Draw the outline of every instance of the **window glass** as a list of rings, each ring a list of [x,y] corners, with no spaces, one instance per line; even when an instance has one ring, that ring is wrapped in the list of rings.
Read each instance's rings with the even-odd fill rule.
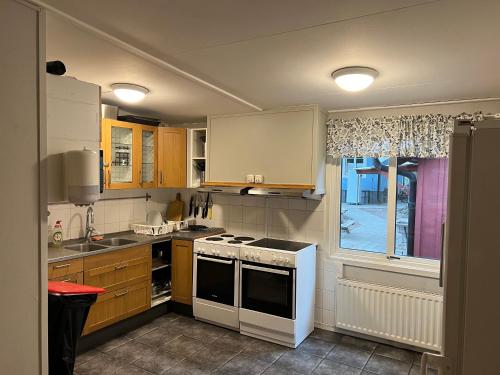
[[[435,259],[441,259],[442,226],[446,215],[448,163],[447,159],[405,158],[398,158],[396,212],[395,251],[396,255]]]
[[[386,253],[387,243],[387,214],[388,178],[389,158],[343,158],[341,164],[342,171],[341,188],[340,233],[340,248],[362,250],[372,252]]]

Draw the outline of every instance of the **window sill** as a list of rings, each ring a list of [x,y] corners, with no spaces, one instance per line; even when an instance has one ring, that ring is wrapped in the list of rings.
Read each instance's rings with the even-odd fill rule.
[[[425,277],[435,279],[439,279],[440,275],[440,268],[438,262],[427,262],[409,261],[402,259],[388,259],[382,256],[360,256],[356,254],[350,254],[343,252],[338,252],[337,254],[330,256],[331,260],[352,266],[404,274]]]

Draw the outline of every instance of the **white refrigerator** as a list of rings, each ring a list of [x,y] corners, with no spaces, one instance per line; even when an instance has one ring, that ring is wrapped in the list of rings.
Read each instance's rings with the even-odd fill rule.
[[[450,139],[450,157],[448,191],[448,209],[445,230],[442,269],[442,280],[444,284],[443,344],[441,356],[424,353],[422,360],[421,373],[426,374],[426,364],[439,369],[440,375],[496,375],[500,374],[500,119],[491,117],[477,122],[456,120],[454,132]]]

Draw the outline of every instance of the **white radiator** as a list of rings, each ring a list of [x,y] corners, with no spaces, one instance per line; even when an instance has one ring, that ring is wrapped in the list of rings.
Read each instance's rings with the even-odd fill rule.
[[[379,285],[344,279],[337,279],[336,290],[336,327],[411,345],[427,349],[439,351],[441,347],[442,327],[443,299],[441,295]]]

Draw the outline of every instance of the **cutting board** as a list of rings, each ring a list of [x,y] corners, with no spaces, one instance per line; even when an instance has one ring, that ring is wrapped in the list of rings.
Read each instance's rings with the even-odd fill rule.
[[[181,221],[183,216],[184,208],[184,203],[181,199],[181,197],[180,193],[177,193],[176,199],[170,202],[169,203],[167,209],[166,215],[166,219],[170,221]]]

